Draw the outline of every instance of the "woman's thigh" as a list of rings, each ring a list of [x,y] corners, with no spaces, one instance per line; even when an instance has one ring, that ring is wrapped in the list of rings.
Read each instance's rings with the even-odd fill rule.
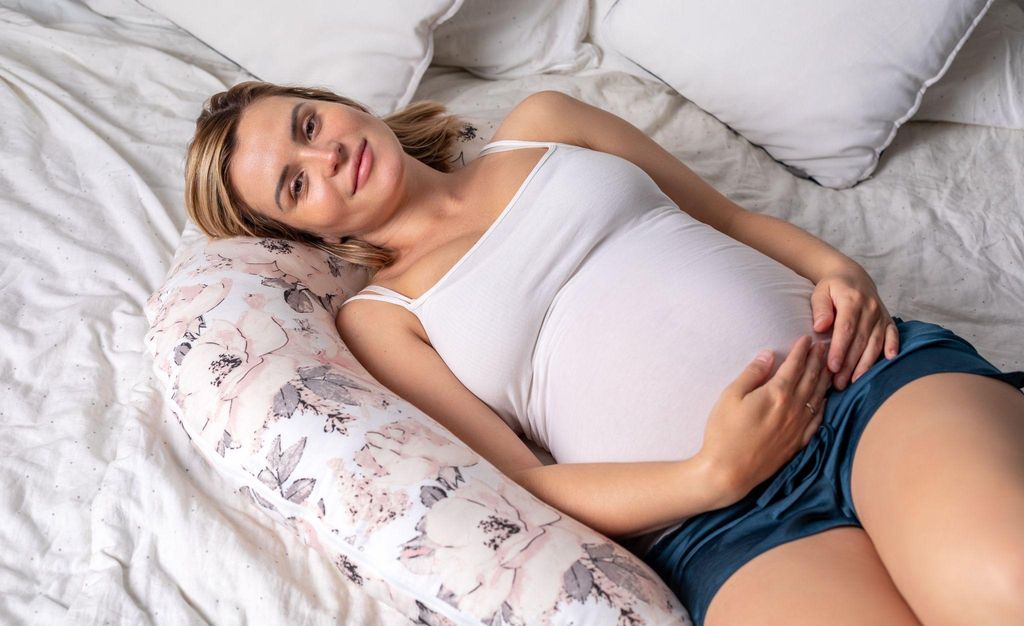
[[[974,623],[1019,623],[1024,617],[1024,443],[1024,394],[1004,382],[968,373],[938,373],[910,382],[887,399],[868,423],[854,456],[851,483],[853,500],[859,518],[902,594],[926,622],[937,624]]]
[[[756,556],[731,575],[712,598],[704,624],[711,626],[731,626],[756,623],[760,626],[818,626],[825,623],[834,626],[873,625],[920,626],[920,622],[895,587],[865,531],[857,526],[845,526],[831,529],[782,544]]]

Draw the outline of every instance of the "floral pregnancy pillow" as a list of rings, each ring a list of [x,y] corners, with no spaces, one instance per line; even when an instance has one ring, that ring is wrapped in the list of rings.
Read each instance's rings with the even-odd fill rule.
[[[145,309],[151,327],[145,339],[157,374],[167,387],[177,419],[199,451],[276,519],[299,534],[307,544],[325,554],[353,584],[405,615],[414,624],[688,624],[689,616],[676,597],[647,565],[620,545],[541,501],[502,473],[435,421],[376,381],[353,357],[338,337],[334,321],[341,303],[368,283],[365,271],[313,248],[281,240],[244,238],[209,241],[190,225],[164,285],[149,298]]]

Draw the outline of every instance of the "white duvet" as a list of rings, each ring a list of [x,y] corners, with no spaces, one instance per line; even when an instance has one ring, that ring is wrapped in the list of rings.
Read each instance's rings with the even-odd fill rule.
[[[182,196],[182,154],[204,97],[248,76],[195,38],[129,0],[23,2],[0,0],[0,225],[0,346],[0,426],[0,623],[7,624],[386,624],[403,622],[397,613],[359,592],[325,560],[267,517],[207,467],[172,417],[143,348],[145,299],[160,285],[185,224]],[[873,178],[849,190],[833,191],[794,177],[765,154],[662,84],[610,69],[491,82],[456,70],[430,69],[416,97],[443,100],[456,112],[497,122],[527,93],[557,89],[618,114],[638,126],[742,206],[794,222],[865,265],[892,314],[944,324],[974,343],[982,355],[1004,370],[1024,367],[1024,131],[941,123],[912,122],[900,130]]]

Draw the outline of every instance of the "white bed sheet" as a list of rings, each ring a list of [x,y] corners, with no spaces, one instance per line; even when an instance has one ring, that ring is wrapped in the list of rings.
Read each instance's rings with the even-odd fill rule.
[[[183,150],[201,103],[209,94],[248,76],[186,33],[129,0],[93,0],[88,6],[67,0],[41,3],[0,0],[0,146],[0,235],[5,256],[0,269],[0,390],[0,477],[0,624],[180,624],[305,623],[398,624],[405,619],[351,586],[332,564],[274,523],[194,453],[164,400],[143,347],[143,301],[161,284],[185,223],[181,179]],[[1024,131],[917,121],[901,129],[871,180],[838,192],[792,176],[770,158],[664,85],[622,72],[589,70],[575,76],[547,75],[493,83],[454,69],[430,68],[416,97],[442,100],[459,113],[499,121],[523,96],[552,88],[608,109],[639,126],[740,205],[791,221],[833,245],[868,268],[892,314],[942,323],[972,341],[982,355],[1004,370],[1024,366]]]

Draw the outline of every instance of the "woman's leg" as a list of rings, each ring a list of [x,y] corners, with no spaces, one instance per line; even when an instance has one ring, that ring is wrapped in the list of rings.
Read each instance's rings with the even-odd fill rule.
[[[705,620],[705,626],[731,626],[753,624],[760,626],[855,626],[921,626],[919,621],[895,587],[865,531],[855,526],[845,526],[830,529],[777,546],[755,557],[730,576],[712,599]]]
[[[868,423],[856,448],[852,469],[851,490],[855,509],[896,586],[926,626],[950,624],[994,625],[1024,624],[1024,394],[1005,382],[974,374],[950,372],[929,375],[906,384],[885,400]]]

